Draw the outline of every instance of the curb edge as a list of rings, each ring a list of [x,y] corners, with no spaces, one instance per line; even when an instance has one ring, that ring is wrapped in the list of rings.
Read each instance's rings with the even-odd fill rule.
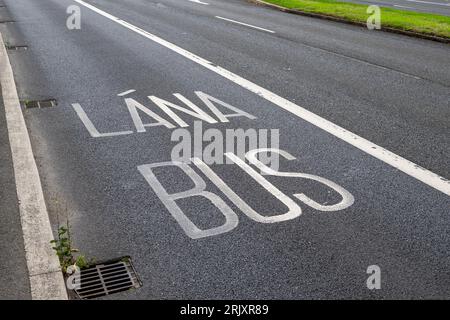
[[[41,185],[39,174],[32,150],[31,144],[19,100],[12,69],[3,38],[0,32],[0,82],[5,110],[8,134],[13,162],[16,189],[25,248],[25,253],[31,290],[31,296],[33,300],[67,300],[68,298],[63,276],[60,268],[59,261],[52,248],[50,241],[54,239]]]

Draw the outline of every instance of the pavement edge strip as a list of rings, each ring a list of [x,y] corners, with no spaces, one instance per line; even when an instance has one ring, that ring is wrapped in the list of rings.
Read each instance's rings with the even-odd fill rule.
[[[33,154],[27,129],[18,97],[12,69],[3,39],[0,32],[0,82],[4,103],[8,133],[12,155],[16,188],[19,204],[20,218],[22,227],[28,271],[30,280],[32,300],[68,300],[67,293],[59,262],[50,242],[53,236],[37,167]]]
[[[365,27],[367,27],[365,23],[356,22],[337,17],[322,14],[305,12],[297,9],[291,9],[287,8],[260,0],[246,0],[252,3],[270,8],[288,13],[323,19],[338,22]],[[450,39],[442,37],[436,36],[415,32],[398,29],[387,27],[383,27],[379,30],[373,30],[376,31],[383,31],[393,33],[400,34],[412,37],[435,41],[450,44]]]

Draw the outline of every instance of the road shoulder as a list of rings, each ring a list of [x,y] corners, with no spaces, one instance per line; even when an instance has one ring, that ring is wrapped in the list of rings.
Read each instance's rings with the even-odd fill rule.
[[[1,285],[0,294],[0,299],[31,299],[31,292],[25,255],[18,203],[17,195],[15,190],[14,173],[12,160],[5,117],[3,99],[0,90],[0,108],[3,110],[0,113],[0,186],[0,208],[0,254],[3,258],[0,261],[0,281]]]
[[[0,33],[0,81],[7,128],[17,194],[17,200],[23,234],[23,240],[31,290],[32,299],[44,300],[51,299],[68,299],[58,259],[52,248],[50,242],[53,238],[38,172],[32,151],[30,141],[20,105],[11,67],[3,39]]]

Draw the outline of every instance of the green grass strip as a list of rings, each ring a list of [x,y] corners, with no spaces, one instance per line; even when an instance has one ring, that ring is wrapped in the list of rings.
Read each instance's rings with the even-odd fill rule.
[[[389,8],[381,7],[381,26],[420,33],[430,35],[438,36],[446,38],[450,38],[450,17],[440,15],[393,9]],[[350,21],[366,23],[369,16],[366,12],[368,5],[341,2],[330,0],[265,0],[263,1],[291,9],[297,9],[304,12],[322,14],[346,19]]]

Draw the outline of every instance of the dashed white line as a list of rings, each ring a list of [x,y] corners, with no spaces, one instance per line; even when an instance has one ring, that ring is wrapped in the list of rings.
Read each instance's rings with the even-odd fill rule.
[[[405,6],[399,5],[395,5],[395,4],[392,6],[400,8],[410,9],[414,10],[416,8]]]
[[[119,98],[120,97],[127,95],[136,91],[135,89],[131,89],[129,90],[128,90],[124,92],[118,94]]]
[[[73,0],[81,5],[146,38],[165,47],[170,50],[208,69],[272,103],[306,121],[315,126],[344,141],[366,153],[443,193],[450,196],[450,181],[424,168],[422,168],[414,163],[391,152],[341,127],[274,93],[221,67],[153,34],[152,34],[129,23],[81,0]]]
[[[215,18],[221,19],[227,21],[238,24],[242,25],[256,29],[271,33],[275,33],[274,31],[263,28],[256,26],[248,24],[241,22],[226,18],[218,16],[215,16]]]
[[[199,0],[188,0],[188,1],[204,5],[209,5],[209,3],[203,2]]]
[[[419,3],[430,4],[435,5],[446,6],[450,6],[450,4],[441,3],[433,2],[426,1],[416,0],[406,0],[404,1]]]

